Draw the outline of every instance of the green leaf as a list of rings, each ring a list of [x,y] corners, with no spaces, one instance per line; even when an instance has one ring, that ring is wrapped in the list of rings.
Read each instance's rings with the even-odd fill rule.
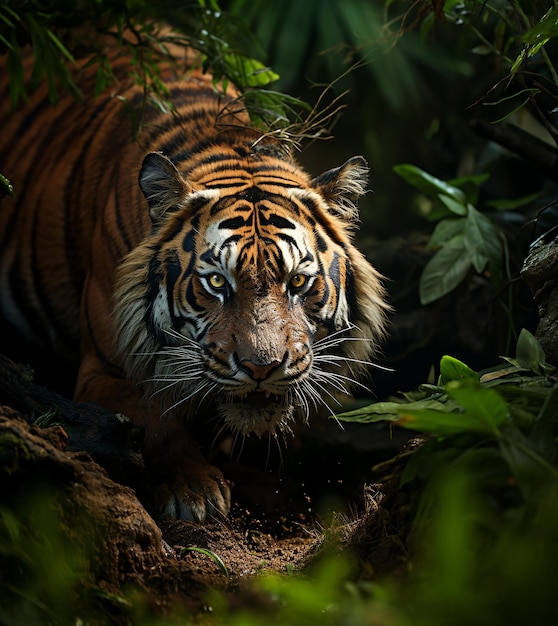
[[[541,375],[541,366],[545,365],[546,361],[545,354],[536,338],[526,329],[522,329],[519,336],[516,348],[516,360],[521,367],[532,370],[537,374]]]
[[[401,164],[394,166],[393,170],[410,184],[424,193],[431,196],[437,197],[441,194],[449,197],[459,203],[464,204],[466,200],[464,192],[460,189],[446,182],[435,177],[421,169],[411,164]]]
[[[449,436],[462,433],[472,432],[484,434],[493,434],[493,430],[485,420],[469,415],[432,410],[407,410],[405,407],[400,413],[400,418],[396,424],[405,428],[422,432],[427,432],[445,436]]]
[[[540,198],[543,192],[539,191],[532,194],[518,198],[510,199],[505,199],[489,201],[485,205],[500,211],[511,211],[525,207],[534,201]]]
[[[13,196],[13,187],[10,181],[4,176],[0,173],[0,200],[4,196],[8,195]]]
[[[279,79],[279,75],[259,61],[255,59],[243,57],[237,54],[226,54],[224,57],[225,62],[230,68],[234,68],[235,72],[236,82],[240,83],[239,87],[261,87]]]
[[[443,194],[439,194],[438,196],[441,202],[453,213],[460,216],[465,216],[467,213],[467,207],[465,202],[458,201],[451,197],[447,195]]]
[[[229,573],[227,568],[222,559],[215,553],[207,549],[199,547],[191,546],[193,547],[187,547],[182,549],[182,553],[189,552],[197,552],[209,557],[216,563],[223,575],[227,578],[229,578]]]
[[[419,283],[419,293],[421,304],[425,305],[437,300],[450,292],[463,281],[471,266],[471,260],[465,248],[463,234],[458,234],[445,244],[428,262],[422,272]]]
[[[527,500],[543,485],[548,483],[550,477],[557,481],[558,475],[556,468],[545,460],[539,453],[535,444],[526,437],[521,432],[515,425],[509,424],[506,429],[504,435],[499,442],[500,450],[512,473],[516,479],[523,495]]]
[[[74,57],[67,49],[59,39],[50,29],[46,29],[46,34],[54,44],[56,47],[69,62],[75,63]]]
[[[466,380],[478,382],[480,379],[479,374],[457,359],[448,355],[444,355],[441,360],[440,365],[441,384],[445,385],[451,381],[462,381]]]
[[[502,260],[503,251],[499,231],[488,218],[477,210],[470,204],[464,230],[464,243],[473,265],[478,273],[482,272],[489,263],[492,267],[499,270]]]
[[[437,249],[457,235],[462,233],[465,225],[465,220],[457,218],[448,218],[440,221],[436,226],[433,233],[430,238],[428,245],[428,249]]]
[[[508,416],[508,405],[498,393],[494,390],[481,387],[479,384],[472,384],[470,380],[465,382],[454,381],[447,383],[446,388],[449,396],[458,402],[463,408],[467,416],[485,424],[491,433],[497,433],[499,425],[502,425]]]
[[[448,183],[460,189],[464,192],[468,202],[474,205],[478,202],[479,191],[480,185],[490,178],[490,173],[485,173],[476,175],[457,177],[448,180]]]
[[[543,17],[540,22],[523,35],[523,42],[527,44],[539,44],[543,39],[545,44],[550,38],[558,36],[558,7],[552,7]]]
[[[390,421],[398,418],[402,411],[426,410],[424,409],[443,411],[449,411],[453,405],[449,406],[439,401],[431,399],[425,399],[417,401],[404,403],[387,401],[374,403],[364,407],[336,415],[335,418],[342,421],[353,422],[370,423],[380,421]]]

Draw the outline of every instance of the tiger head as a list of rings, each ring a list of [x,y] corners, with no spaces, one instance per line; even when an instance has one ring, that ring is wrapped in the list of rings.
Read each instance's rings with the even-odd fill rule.
[[[123,359],[127,377],[145,383],[149,393],[160,399],[162,409],[192,412],[207,401],[215,406],[227,425],[241,434],[287,433],[296,414],[306,419],[311,412],[333,403],[335,394],[346,393],[369,363],[383,335],[387,308],[379,275],[350,241],[357,217],[356,200],[364,192],[368,170],[364,158],[358,156],[312,180],[297,166],[265,153],[253,151],[231,172],[205,166],[183,174],[166,156],[153,152],[146,155],[138,181],[149,206],[153,232],[124,259],[118,271],[115,305],[117,349]]]

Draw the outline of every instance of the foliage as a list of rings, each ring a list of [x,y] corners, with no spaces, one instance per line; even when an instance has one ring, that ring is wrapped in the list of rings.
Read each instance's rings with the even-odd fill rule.
[[[437,0],[431,3],[419,2],[408,5],[401,22],[401,27],[410,30],[419,27],[423,38],[428,36],[436,24],[448,23],[469,29],[478,40],[472,51],[480,57],[494,56],[500,75],[483,100],[486,104],[497,105],[502,104],[508,108],[504,118],[527,106],[555,139],[558,139],[558,130],[553,120],[551,101],[558,105],[558,73],[553,61],[552,52],[558,32],[558,9],[544,0],[535,0],[525,3],[515,0],[450,0],[443,2]],[[403,6],[391,0],[387,0],[386,5]]]
[[[479,501],[475,485],[466,476],[448,471],[430,495],[434,503],[429,523],[418,530],[420,546],[404,580],[389,579],[377,582],[355,580],[345,556],[337,555],[323,562],[310,577],[264,576],[254,582],[254,587],[268,602],[266,609],[248,608],[234,612],[226,605],[212,604],[225,624],[248,626],[291,624],[297,626],[316,624],[324,625],[395,626],[469,626],[473,625],[502,626],[530,623],[549,626],[555,622],[558,612],[554,602],[557,547],[557,523],[556,489],[549,489],[531,524],[519,524],[505,519],[492,532],[480,527],[490,516]]]
[[[516,498],[526,506],[538,493],[538,487],[558,480],[558,471],[555,466],[557,450],[553,439],[558,411],[558,386],[553,368],[547,364],[537,340],[527,331],[523,329],[518,340],[515,358],[506,358],[506,364],[479,375],[456,359],[446,356],[441,359],[438,384],[424,384],[417,391],[406,393],[394,401],[382,402],[336,416],[340,420],[369,422],[388,420],[411,430],[435,434],[435,438],[428,441],[414,456],[405,473],[405,480],[425,475],[425,466],[430,477],[450,465],[462,471],[478,472],[480,481],[484,472],[488,472],[487,483],[494,487],[494,476],[501,480],[497,487],[506,492],[510,484]]]
[[[422,90],[420,74],[415,71],[417,65],[424,65],[437,74],[450,67],[461,72],[463,67],[457,67],[450,56],[441,58],[427,48],[419,47],[403,41],[399,47],[394,47],[395,39],[384,29],[384,17],[380,2],[356,0],[307,0],[303,2],[292,0],[270,3],[265,0],[231,0],[230,11],[246,20],[252,27],[259,40],[268,52],[273,66],[281,77],[281,85],[292,88],[302,76],[309,74],[314,81],[320,76],[332,82],[349,69],[362,68],[362,72],[351,76],[350,71],[342,85],[348,89],[358,89],[360,80],[370,81],[378,95],[394,110],[401,110]]]
[[[206,556],[213,560],[217,565],[219,569],[225,578],[229,579],[229,574],[228,569],[223,561],[220,556],[213,552],[207,549],[193,546],[182,549],[182,553],[197,552]]]
[[[13,195],[13,187],[8,179],[6,179],[1,173],[0,175],[0,199],[5,195]]]
[[[159,77],[158,64],[164,60],[172,60],[172,45],[187,46],[200,52],[203,69],[211,73],[215,83],[225,89],[230,81],[244,92],[249,94],[254,123],[265,126],[286,120],[306,104],[296,99],[264,88],[279,77],[262,62],[263,50],[242,20],[223,13],[215,0],[200,0],[185,4],[170,2],[153,4],[143,0],[83,0],[79,3],[35,0],[22,3],[16,0],[0,0],[0,50],[7,53],[12,105],[14,107],[42,82],[46,80],[50,102],[56,103],[60,90],[71,93],[77,98],[81,96],[79,85],[74,82],[71,69],[77,58],[91,57],[90,63],[97,67],[97,94],[115,81],[110,60],[99,44],[100,37],[109,37],[132,55],[130,74],[137,84],[141,85],[152,102],[164,110],[170,108],[165,87]],[[29,43],[34,51],[33,71],[29,80],[25,80],[23,68],[24,48]],[[173,33],[160,25],[167,20],[173,24]],[[85,37],[83,33],[84,25],[88,25]]]
[[[86,615],[91,609],[83,592],[89,583],[88,554],[79,546],[68,545],[59,529],[62,522],[51,493],[46,490],[41,490],[33,493],[26,493],[27,502],[22,498],[19,502],[3,503],[0,509],[0,624],[25,624],[72,623],[76,616],[75,611],[79,602],[82,607],[81,615]]]
[[[430,239],[428,247],[436,252],[424,268],[419,283],[419,292],[421,304],[426,305],[444,296],[461,284],[472,269],[479,273],[488,272],[494,283],[500,288],[506,278],[504,261],[506,248],[506,240],[502,232],[489,217],[479,211],[475,206],[479,196],[479,185],[487,179],[488,175],[473,176],[443,181],[413,165],[396,165],[393,170],[421,192],[431,198],[434,204],[429,216],[432,221],[437,221],[437,225]],[[516,202],[518,206],[524,203],[533,198],[524,198]]]

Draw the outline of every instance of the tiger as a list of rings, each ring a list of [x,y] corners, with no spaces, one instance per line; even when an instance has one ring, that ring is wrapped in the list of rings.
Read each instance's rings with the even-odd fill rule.
[[[85,61],[76,63],[75,75],[84,97],[80,103],[68,95],[50,107],[47,85],[39,87],[15,112],[8,111],[9,91],[5,61],[1,90],[0,172],[13,183],[14,197],[5,197],[0,208],[0,313],[11,334],[33,342],[53,358],[58,354],[76,364],[75,401],[95,402],[145,428],[145,463],[157,481],[152,496],[158,516],[202,523],[229,515],[232,487],[191,433],[196,421],[216,420],[220,428],[243,437],[289,438],[296,423],[308,424],[311,417],[331,408],[331,399],[362,379],[385,337],[389,307],[382,277],[353,243],[359,199],[366,191],[369,169],[366,160],[358,155],[313,178],[294,158],[291,143],[252,125],[233,88],[222,89],[185,53],[183,64],[161,64],[160,77],[167,88],[170,112],[149,103],[141,87],[123,77],[94,96],[95,70]],[[113,66],[125,70],[131,59],[116,54]],[[141,131],[133,137],[133,119],[141,118]]]

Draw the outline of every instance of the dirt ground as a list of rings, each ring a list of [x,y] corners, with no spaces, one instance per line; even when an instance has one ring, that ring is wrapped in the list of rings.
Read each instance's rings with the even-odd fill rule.
[[[20,398],[11,385],[12,407],[2,407],[0,414],[0,468],[1,506],[18,508],[20,501],[16,495],[40,489],[48,494],[61,516],[60,529],[71,546],[85,545],[90,556],[91,584],[106,592],[103,601],[113,623],[126,622],[116,598],[131,588],[140,589],[148,611],[157,617],[181,607],[190,615],[202,615],[212,609],[208,604],[211,590],[221,590],[231,605],[242,604],[250,592],[249,581],[261,571],[292,572],[306,569],[326,550],[350,551],[361,572],[357,575],[369,578],[404,568],[408,497],[394,486],[397,463],[384,463],[400,450],[408,436],[393,435],[386,426],[344,426],[328,419],[304,431],[300,439],[282,447],[270,447],[263,441],[246,442],[240,455],[226,451],[216,460],[233,486],[233,507],[229,518],[202,525],[181,521],[153,520],[141,502],[141,464],[136,453],[122,453],[131,437],[105,415],[95,419],[95,431],[92,435],[88,409],[70,403],[57,410],[69,419],[66,424],[40,428],[27,420],[54,400],[52,396],[38,399],[36,388],[29,386]]]

